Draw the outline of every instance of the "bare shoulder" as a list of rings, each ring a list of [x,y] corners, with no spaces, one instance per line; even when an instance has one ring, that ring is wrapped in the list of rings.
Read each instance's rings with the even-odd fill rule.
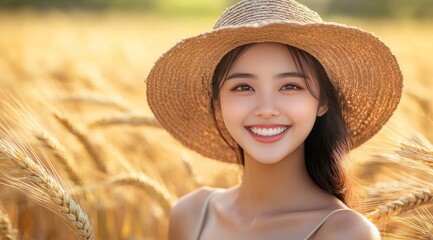
[[[181,197],[172,208],[170,213],[169,230],[169,239],[173,240],[192,239],[192,235],[194,234],[199,221],[200,216],[203,205],[205,201],[209,195],[215,189],[207,187],[201,187]]]
[[[350,210],[345,211],[341,211],[337,212],[330,217],[323,226],[320,232],[320,239],[327,239],[344,240],[348,239],[357,240],[380,240],[380,234],[376,226],[373,224],[361,214]]]

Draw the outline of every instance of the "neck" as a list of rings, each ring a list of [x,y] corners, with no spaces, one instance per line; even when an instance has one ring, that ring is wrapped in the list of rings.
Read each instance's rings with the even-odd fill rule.
[[[327,194],[316,185],[309,176],[305,166],[305,159],[303,145],[299,149],[278,162],[273,164],[264,164],[257,161],[245,152],[245,168],[242,182],[240,186],[236,201],[239,203],[245,215],[253,216],[266,215],[276,212],[287,211],[295,211],[301,209],[307,209],[312,200],[319,196],[323,197]]]

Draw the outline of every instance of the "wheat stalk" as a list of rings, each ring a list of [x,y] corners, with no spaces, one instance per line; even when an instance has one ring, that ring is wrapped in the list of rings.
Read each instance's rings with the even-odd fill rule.
[[[126,174],[117,176],[111,179],[107,184],[110,185],[128,185],[135,186],[141,189],[158,202],[161,206],[166,214],[168,215],[171,208],[174,204],[176,202],[176,198],[163,186],[147,176],[147,175],[135,173],[130,174]]]
[[[105,173],[107,172],[107,168],[104,162],[101,158],[97,151],[87,136],[82,129],[74,124],[67,118],[57,113],[54,114],[58,121],[81,142],[89,154],[91,158],[95,163],[99,170]]]
[[[9,218],[6,212],[1,208],[0,209],[0,238],[3,240],[11,240],[15,239],[14,236],[12,226],[10,222]]]
[[[161,128],[161,126],[157,121],[155,118],[151,117],[132,114],[128,114],[130,115],[120,116],[116,116],[105,118],[99,119],[95,121],[88,126],[93,127],[97,127],[113,125],[123,125],[144,126],[148,126],[157,127]]]
[[[22,171],[29,181],[33,183],[35,187],[39,188],[46,194],[50,201],[63,215],[76,230],[79,236],[83,239],[93,239],[93,230],[87,216],[77,203],[73,200],[65,189],[40,165],[34,160],[27,155],[18,150],[16,147],[9,143],[4,141],[0,141],[0,160],[8,160],[13,163],[16,167]]]
[[[113,107],[123,111],[127,111],[131,109],[131,108],[124,100],[117,98],[110,97],[110,98],[104,96],[100,96],[92,94],[80,94],[76,95],[67,95],[60,97],[60,100],[63,101],[71,102],[86,103],[102,105]]]
[[[59,161],[63,167],[65,171],[69,177],[75,184],[79,186],[83,186],[83,181],[79,174],[77,169],[74,164],[74,161],[71,156],[66,150],[64,146],[60,144],[58,140],[44,131],[40,133],[36,133],[35,136],[46,148],[50,149],[53,154]]]
[[[416,100],[417,105],[421,107],[422,111],[422,112],[427,113],[431,111],[431,102],[430,95],[419,94],[418,91],[415,95],[413,92],[409,91],[408,90],[406,94]]]
[[[182,163],[186,171],[187,171],[187,175],[190,176],[192,182],[195,187],[198,187],[200,185],[196,175],[193,170],[192,164],[187,160],[183,158],[181,158]]]
[[[383,222],[390,219],[391,217],[396,216],[415,209],[418,207],[433,203],[432,189],[425,189],[421,190],[417,190],[414,192],[403,196],[379,206],[373,211],[368,213],[366,216],[369,220],[375,223]]]

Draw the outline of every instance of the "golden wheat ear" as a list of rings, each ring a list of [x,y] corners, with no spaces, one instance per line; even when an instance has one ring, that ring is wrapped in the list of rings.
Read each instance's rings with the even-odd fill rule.
[[[418,208],[410,214],[406,216],[397,216],[391,221],[386,224],[386,228],[382,233],[383,240],[424,240],[433,239],[433,217],[431,213],[431,206],[426,206],[424,207]]]
[[[433,147],[429,144],[416,139],[409,144],[401,144],[400,149],[400,150],[396,152],[401,156],[404,157],[412,159],[420,162],[420,163],[430,167],[433,167]]]
[[[425,189],[421,190],[417,190],[414,192],[407,195],[402,196],[395,200],[391,201],[379,206],[373,211],[369,212],[366,216],[368,219],[374,223],[383,223],[390,220],[393,216],[397,216],[415,209],[422,206],[428,205],[433,203],[432,189]]]
[[[142,190],[158,202],[168,217],[171,208],[176,201],[176,197],[171,194],[166,187],[160,184],[146,175],[142,173],[132,173],[130,174],[125,174],[114,177],[108,181],[107,186],[125,185],[134,186]]]
[[[9,217],[6,212],[2,206],[1,202],[0,204],[0,239],[5,240],[15,240],[16,238],[16,233],[17,231],[13,229]]]
[[[78,103],[90,104],[110,107],[123,111],[129,111],[132,109],[131,104],[127,103],[125,100],[111,96],[109,97],[96,94],[67,94],[69,95],[65,95],[58,97],[59,100],[63,102]]]
[[[54,113],[55,118],[72,134],[80,141],[85,148],[88,153],[95,164],[101,172],[106,173],[108,172],[107,166],[102,158],[100,153],[98,151],[97,147],[93,144],[85,133],[85,131],[75,124],[74,124],[72,120],[71,120],[59,113]]]
[[[90,128],[99,127],[114,125],[122,125],[141,126],[145,126],[162,128],[162,127],[157,121],[154,117],[145,116],[134,114],[127,114],[129,115],[114,116],[100,119],[96,120],[89,125]]]
[[[78,186],[83,186],[83,181],[76,167],[75,162],[70,153],[67,152],[65,147],[55,138],[46,132],[42,131],[34,134],[36,138],[40,141],[42,145],[51,151],[52,153],[61,164],[63,168],[68,176],[72,181],[72,182]]]
[[[86,214],[81,208],[73,199],[68,192],[42,165],[38,164],[37,160],[32,158],[13,143],[2,140],[0,143],[0,161],[8,161],[19,170],[22,172],[22,173],[31,184],[27,184],[23,182],[24,180],[20,178],[16,178],[9,182],[9,185],[16,188],[25,194],[32,197],[50,210],[58,214],[70,224],[81,239],[92,239],[94,238],[92,226]]]

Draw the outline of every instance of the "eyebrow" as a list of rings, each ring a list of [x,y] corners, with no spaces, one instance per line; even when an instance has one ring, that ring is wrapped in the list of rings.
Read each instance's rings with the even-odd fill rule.
[[[246,73],[238,72],[239,73],[235,73],[231,74],[225,78],[226,81],[232,79],[236,78],[253,79],[257,79],[257,76],[255,75],[250,73]],[[299,72],[285,72],[276,75],[276,78],[288,78],[292,77],[301,78],[308,78],[306,75]]]

